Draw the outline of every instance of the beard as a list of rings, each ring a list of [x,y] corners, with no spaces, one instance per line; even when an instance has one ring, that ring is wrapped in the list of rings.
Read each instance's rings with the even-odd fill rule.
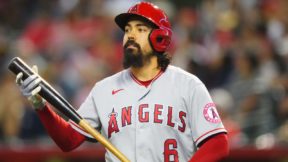
[[[139,44],[132,40],[129,40],[125,43],[124,48],[124,52],[123,67],[126,69],[130,67],[139,68],[143,67],[145,64],[145,63],[149,62],[150,58],[152,57],[152,53],[145,55],[143,55],[143,53]],[[131,45],[135,48],[126,48]]]

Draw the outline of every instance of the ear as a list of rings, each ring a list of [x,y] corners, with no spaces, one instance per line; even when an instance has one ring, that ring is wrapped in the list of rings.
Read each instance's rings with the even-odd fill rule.
[[[149,41],[153,49],[158,52],[165,52],[169,46],[171,41],[171,37],[172,33],[169,30],[165,29],[153,29],[149,35]]]

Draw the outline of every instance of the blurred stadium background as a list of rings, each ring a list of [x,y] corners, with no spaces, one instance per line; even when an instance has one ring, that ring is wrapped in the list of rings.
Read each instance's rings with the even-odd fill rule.
[[[288,161],[288,77],[287,73],[288,53],[288,1],[284,0],[177,0],[173,1],[163,0],[152,1],[167,12],[173,25],[174,35],[170,52],[173,59],[172,64],[179,66],[196,75],[205,83],[218,107],[219,112],[228,131],[231,154],[225,161],[272,161],[281,162]],[[75,151],[63,154],[47,135],[36,115],[18,89],[14,83],[15,76],[7,70],[7,65],[11,59],[16,56],[20,57],[31,65],[38,65],[39,73],[61,93],[76,108],[80,105],[95,82],[122,69],[122,33],[114,23],[114,16],[120,12],[124,12],[137,1],[129,0],[8,0],[0,0],[0,131],[0,162],[58,162],[103,161],[104,149],[98,144],[92,144],[86,143]]]

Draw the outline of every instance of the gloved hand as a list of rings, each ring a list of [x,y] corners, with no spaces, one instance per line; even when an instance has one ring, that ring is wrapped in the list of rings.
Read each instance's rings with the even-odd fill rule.
[[[36,65],[35,64],[32,68],[32,69],[36,74],[30,76],[26,79],[24,81],[22,80],[23,74],[22,72],[18,73],[16,77],[16,83],[19,87],[23,96],[27,97],[28,99],[32,104],[36,111],[44,108],[45,104],[46,101],[38,94],[41,90],[40,84],[41,80],[38,75],[35,75],[38,73],[38,69]]]

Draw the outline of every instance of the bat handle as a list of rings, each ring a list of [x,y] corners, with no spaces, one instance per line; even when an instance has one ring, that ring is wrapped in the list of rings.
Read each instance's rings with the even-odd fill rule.
[[[98,132],[96,131],[95,130],[86,120],[82,119],[79,123],[80,126],[90,134],[99,142],[103,145],[111,152],[120,160],[123,162],[130,162],[127,157],[123,154],[116,148],[104,137]]]

